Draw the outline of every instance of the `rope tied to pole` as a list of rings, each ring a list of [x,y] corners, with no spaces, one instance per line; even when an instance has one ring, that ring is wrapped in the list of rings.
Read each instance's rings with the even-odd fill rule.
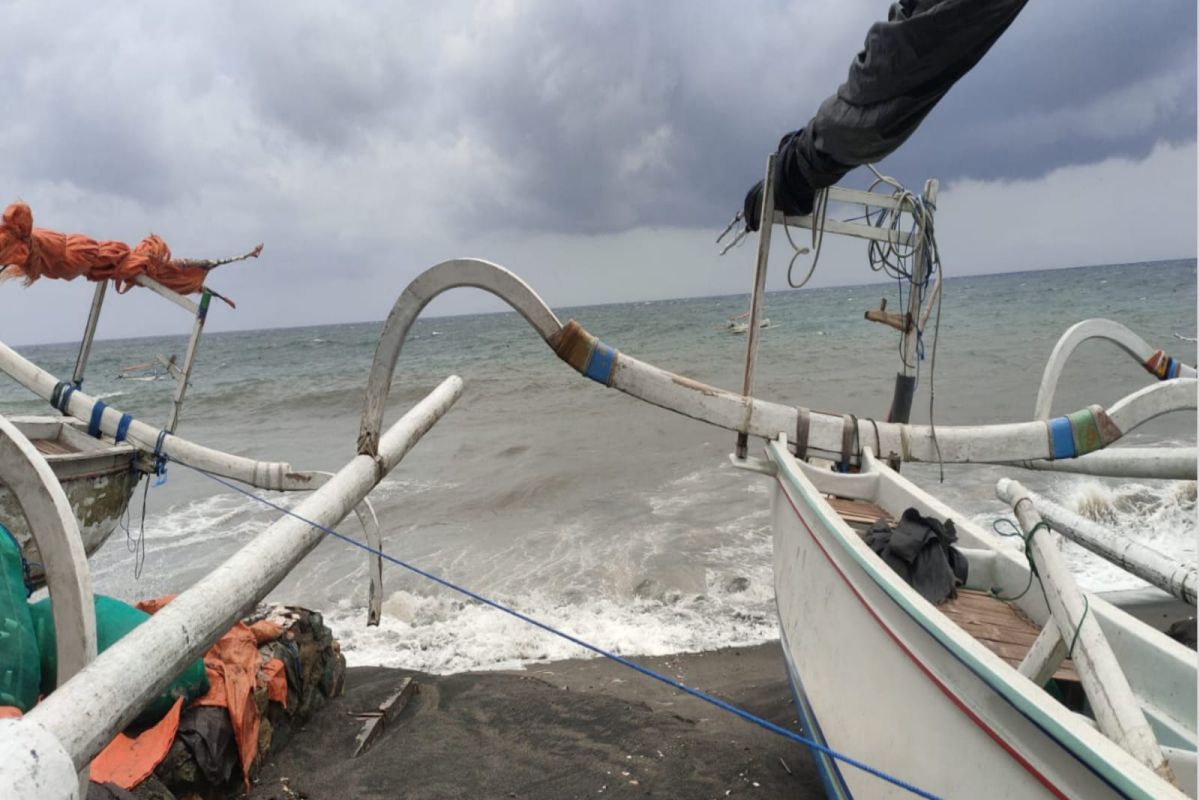
[[[1000,596],[998,587],[993,587],[990,593],[998,599],[1008,602],[1018,600],[1028,592],[1036,578],[1043,595],[1047,608],[1051,607],[1044,584],[1034,562],[1032,554],[1031,541],[1035,533],[1040,530],[1052,531],[1050,524],[1042,520],[1032,527],[1028,534],[1022,532],[1016,522],[1007,518],[993,519],[992,528],[995,533],[1005,538],[1020,537],[1023,542],[1024,554],[1030,569],[1028,582],[1021,592],[1011,597]],[[1081,593],[1084,605],[1084,610],[1074,628],[1068,650],[1067,659],[1072,657],[1082,626],[1089,612],[1087,596]],[[1002,523],[1007,524],[1012,530],[1003,530],[999,527]]]
[[[162,450],[162,446],[165,439],[171,433],[163,428],[158,434],[152,456],[154,463],[154,473],[156,477],[154,484],[155,488],[162,485],[167,481],[167,475],[166,464],[169,459]]]

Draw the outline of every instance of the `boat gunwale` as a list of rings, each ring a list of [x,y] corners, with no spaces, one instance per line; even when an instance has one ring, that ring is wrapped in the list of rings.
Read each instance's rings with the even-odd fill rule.
[[[934,640],[1006,702],[1105,783],[1123,795],[1154,800],[1162,795],[1146,785],[1149,780],[1161,787],[1169,784],[1093,728],[1071,717],[1072,712],[1062,706],[1060,716],[1046,706],[1054,698],[1033,696],[1035,691],[1045,694],[967,633],[888,569],[832,508],[789,451],[778,441],[769,441],[766,450],[777,466],[776,481],[792,503],[792,492],[801,495],[797,499],[817,514],[834,542],[845,552],[890,600]],[[869,612],[896,643],[906,650],[898,633],[875,614],[870,604],[843,572],[843,577]],[[894,477],[876,459],[870,458],[861,477],[877,481]],[[909,650],[908,654],[952,699],[959,696],[930,671]],[[975,719],[991,737],[1008,749],[1002,736],[979,717]],[[905,484],[900,487],[917,493],[923,500],[929,497],[924,491],[896,475]],[[1132,780],[1130,772],[1140,773],[1142,780]],[[1021,687],[1013,678],[1020,678],[1030,685]],[[838,476],[853,482],[855,476]],[[828,552],[833,568],[840,570]],[[796,480],[799,476],[812,490]],[[793,509],[803,524],[798,508]],[[975,713],[960,705],[972,717]],[[1017,759],[1022,757],[1010,750]]]

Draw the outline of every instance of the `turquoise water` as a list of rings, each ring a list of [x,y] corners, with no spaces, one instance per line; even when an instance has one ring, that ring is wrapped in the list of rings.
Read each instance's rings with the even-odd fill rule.
[[[465,396],[373,495],[389,551],[624,653],[651,654],[762,641],[775,635],[765,479],[734,471],[727,462],[734,435],[647,405],[583,379],[557,360],[528,325],[514,313],[420,319],[399,361],[388,411],[391,420],[450,373],[464,377]],[[1196,336],[1196,261],[1189,260],[947,279],[935,362],[924,360],[913,420],[928,420],[931,382],[938,424],[1029,420],[1044,362],[1061,333],[1077,320],[1099,316],[1121,321],[1152,343],[1194,364],[1195,345],[1175,338]],[[205,335],[179,433],[213,447],[309,469],[336,469],[352,456],[363,390],[380,325],[360,324]],[[565,646],[396,571],[385,571],[385,620],[381,628],[365,631],[366,557],[338,542],[325,542],[274,595],[327,610],[352,663],[383,663],[446,671],[577,654]],[[896,331],[861,319],[884,295],[898,309],[894,284],[771,293],[755,394],[778,402],[877,417],[885,416],[899,362]],[[98,589],[131,599],[178,591],[211,569],[274,518],[269,511],[178,466],[147,496],[145,572],[136,580],[124,535],[118,532],[93,560]],[[623,352],[698,380],[729,388],[740,387],[745,338],[724,332],[725,320],[749,307],[746,295],[557,309]],[[1194,485],[1115,482],[976,466],[951,467],[939,486],[936,466],[909,465],[904,472],[979,519],[988,520],[1003,510],[991,493],[997,477],[1010,474],[1068,504],[1108,503],[1143,539],[1194,556]],[[153,425],[165,422],[172,383],[119,380],[120,369],[162,353],[183,355],[186,339],[179,336],[96,343],[85,388]],[[1110,346],[1088,342],[1068,366],[1056,398],[1055,413],[1113,401],[1151,381],[1141,367]],[[1195,442],[1195,414],[1179,414],[1154,421],[1128,438],[1138,444]],[[59,375],[71,374],[75,344],[20,348],[23,354]],[[0,413],[44,413],[46,406],[7,379],[0,383]],[[1085,582],[1133,581],[1071,550]],[[141,515],[141,488],[133,502],[135,524]]]

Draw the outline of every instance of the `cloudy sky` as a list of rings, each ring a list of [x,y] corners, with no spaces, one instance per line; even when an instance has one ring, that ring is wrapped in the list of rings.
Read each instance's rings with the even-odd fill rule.
[[[781,134],[801,126],[843,79],[869,25],[888,11],[881,0],[749,0],[745,3],[545,0],[456,2],[135,2],[108,4],[20,0],[7,4],[0,90],[3,199],[29,202],[37,225],[135,242],[155,231],[181,256],[220,257],[265,242],[263,258],[216,272],[210,284],[239,301],[236,313],[220,306],[209,325],[224,330],[381,319],[410,278],[439,260],[464,255],[490,258],[521,274],[554,306],[746,291],[751,281],[753,246],[719,259],[712,240],[740,204]],[[1115,3],[1090,0],[1033,0],[1001,40],[881,169],[916,188],[930,175],[941,179],[938,234],[948,275],[955,275],[1196,256],[1196,3],[1192,0]],[[16,344],[73,339],[82,328],[91,286],[42,281],[28,289],[11,280],[0,285],[0,338]],[[137,290],[108,302],[102,337],[186,332],[178,310]],[[813,286],[869,282],[873,277],[858,243],[827,247]],[[497,309],[481,292],[464,291],[435,303],[433,314]],[[866,186],[857,171],[845,183]],[[783,286],[782,268],[768,285]]]

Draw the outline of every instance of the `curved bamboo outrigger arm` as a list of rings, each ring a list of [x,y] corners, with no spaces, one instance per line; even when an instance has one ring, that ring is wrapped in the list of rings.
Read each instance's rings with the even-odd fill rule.
[[[1164,351],[1152,348],[1146,341],[1122,324],[1104,318],[1094,318],[1079,322],[1067,329],[1055,345],[1044,369],[1035,405],[1034,415],[1035,419],[1047,419],[1059,379],[1067,361],[1080,344],[1090,339],[1103,339],[1111,342],[1135,359],[1149,372],[1160,380],[1197,377],[1196,369],[1166,355]]]
[[[78,525],[65,493],[46,460],[22,432],[7,418],[0,416],[0,481],[10,489],[29,523],[30,531],[41,555],[51,600],[51,611],[56,633],[57,685],[62,686],[97,656],[97,638],[91,576]],[[87,787],[88,770],[85,764],[77,775],[81,791]]]
[[[450,289],[463,287],[478,288],[489,292],[507,303],[525,318],[548,343],[563,329],[560,321],[536,293],[518,276],[504,268],[482,259],[463,258],[442,262],[422,273],[407,286],[392,308],[380,336],[368,381],[364,411],[357,442],[359,454],[376,455],[384,408],[400,351],[413,323],[427,304],[438,295]]]
[[[46,460],[18,428],[5,417],[0,416],[0,481],[12,491],[25,515],[44,564],[47,584],[52,603],[52,614],[56,631],[57,681],[60,686],[95,658],[97,646],[91,575],[77,522],[65,493]]]
[[[622,353],[595,338],[573,319],[564,326],[531,288],[507,269],[483,260],[464,258],[438,263],[414,279],[397,300],[386,321],[372,365],[358,441],[359,453],[373,456],[377,446],[384,407],[397,360],[409,330],[422,309],[436,296],[452,288],[467,286],[486,290],[508,303],[532,325],[557,355],[586,377],[647,402],[718,427],[767,439],[784,432],[803,456],[815,456],[853,464],[860,463],[862,449],[869,447],[885,458],[894,457],[906,461],[961,463],[1006,463],[1073,458],[1103,448],[1145,422],[1167,412],[1196,408],[1196,379],[1168,381],[1140,391],[1118,402],[1109,413],[1098,405],[1049,420],[974,426],[927,426],[892,423],[813,411],[743,396],[663,370]]]

